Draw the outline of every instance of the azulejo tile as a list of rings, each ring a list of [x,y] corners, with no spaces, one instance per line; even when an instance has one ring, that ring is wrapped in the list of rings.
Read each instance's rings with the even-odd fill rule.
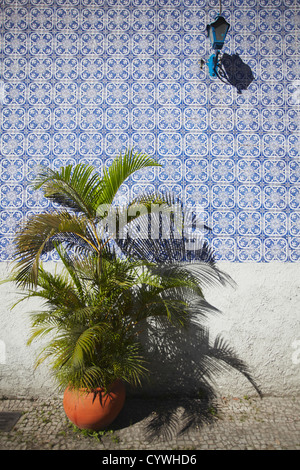
[[[196,207],[200,204],[212,229],[209,239],[216,252],[217,259],[238,262],[300,261],[299,215],[300,211],[299,115],[300,105],[299,46],[299,5],[293,0],[222,0],[223,13],[231,26],[222,52],[229,54],[238,54],[251,69],[254,79],[246,90],[238,94],[235,87],[209,76],[207,67],[200,68],[200,58],[207,60],[212,51],[205,32],[206,24],[214,20],[219,8],[218,0],[17,0],[4,0],[0,24],[0,200],[0,260],[11,258],[13,232],[21,217],[45,209],[46,203],[39,193],[33,194],[31,186],[40,164],[57,169],[67,163],[88,162],[94,164],[99,172],[117,155],[130,147],[155,157],[164,166],[138,173],[127,181],[120,194],[123,201],[141,191],[169,189],[191,206]]]

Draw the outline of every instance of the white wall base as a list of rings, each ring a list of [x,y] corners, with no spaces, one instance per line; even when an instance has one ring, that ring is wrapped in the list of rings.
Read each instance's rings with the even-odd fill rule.
[[[300,265],[287,263],[253,264],[220,263],[219,267],[231,276],[237,284],[236,288],[214,288],[206,292],[207,300],[223,312],[208,319],[206,323],[211,341],[219,334],[229,343],[240,359],[246,363],[253,377],[263,394],[274,395],[295,395],[299,393],[300,373],[300,316],[299,311],[300,289]],[[50,374],[49,368],[44,364],[35,371],[33,367],[35,356],[41,345],[26,345],[30,330],[29,312],[37,307],[27,302],[20,303],[12,312],[9,307],[19,298],[15,288],[12,284],[2,284],[0,288],[0,396],[35,397],[54,395],[58,393]],[[255,395],[255,391],[243,374],[233,371],[223,371],[215,377],[214,389],[217,395],[234,396]],[[171,390],[177,379],[170,370],[170,376],[166,375],[163,384],[152,383],[154,390],[164,393],[164,387]],[[0,263],[0,279],[8,275],[9,263]]]

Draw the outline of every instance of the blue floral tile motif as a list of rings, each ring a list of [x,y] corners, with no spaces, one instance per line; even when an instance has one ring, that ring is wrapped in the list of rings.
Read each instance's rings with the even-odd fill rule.
[[[260,34],[259,39],[259,50],[262,57],[273,55],[274,56],[282,56],[282,39],[280,35],[278,34]]]
[[[292,183],[299,183],[300,181],[300,162],[298,161],[291,161],[289,165],[289,181]]]
[[[51,33],[42,31],[43,32],[33,32],[30,36],[30,53],[33,55],[41,54],[45,55],[49,55],[53,53],[53,43],[54,41],[53,36]]]
[[[17,105],[21,106],[25,104],[26,98],[25,91],[26,93],[26,87],[24,83],[18,82],[14,83],[10,82],[12,83],[4,83],[4,92],[3,103],[6,105]]]
[[[24,163],[22,159],[14,158],[3,158],[1,159],[0,170],[0,177],[2,182],[8,182],[12,181],[17,182],[22,182],[24,177]]]
[[[233,161],[228,159],[214,159],[211,165],[212,181],[215,182],[221,183],[222,182],[228,182],[226,183],[234,182],[235,178],[235,165]]]
[[[83,108],[80,110],[79,125],[80,129],[85,130],[100,130],[103,126],[103,113],[101,108],[96,108],[92,109],[88,108]],[[70,122],[71,118],[73,117],[72,123],[74,123],[75,114],[74,114],[70,116],[70,110],[64,114],[67,116],[66,123]],[[69,116],[71,117],[68,119]]]
[[[155,87],[153,83],[138,83],[133,83],[132,90],[132,103],[135,105],[147,105],[149,106],[155,104]],[[117,85],[113,84],[111,86],[115,88],[119,86],[124,90],[126,90],[126,105],[129,101],[129,87],[127,84],[121,83],[121,85]],[[164,94],[167,94],[166,90]],[[112,104],[111,102],[107,104]],[[171,96],[170,94],[167,96]],[[163,103],[166,104],[168,103]]]
[[[283,236],[287,234],[287,215],[283,212],[266,212],[264,216],[264,230],[266,235],[271,236]]]
[[[290,234],[293,236],[299,236],[300,232],[300,213],[298,212],[292,212],[290,215]]]
[[[239,237],[237,242],[239,250],[238,251],[238,258],[240,262],[257,262],[261,261],[262,255],[262,243],[260,239],[256,237]]]
[[[257,36],[254,34],[249,34],[249,32],[245,33],[247,34],[235,34],[234,38],[235,52],[239,54],[239,55],[245,53],[246,51],[248,55],[252,57],[255,57],[257,53],[258,49],[257,42]]]
[[[104,74],[104,64],[102,58],[95,58],[92,55],[91,58],[87,57],[83,58],[81,62],[81,66],[80,77],[83,80],[92,80],[90,79],[98,80],[102,79]],[[65,68],[67,69],[64,75],[65,80],[69,78],[73,80],[76,78],[77,71],[76,67],[75,69],[69,72],[68,65]],[[75,62],[75,59],[70,59],[66,63],[74,66],[75,67],[80,65]],[[64,68],[61,73],[64,74]],[[70,75],[68,78],[68,73]]]
[[[20,30],[25,30],[27,27],[28,21],[28,17],[26,9],[22,6],[18,5],[14,8],[10,6],[4,9],[4,16],[3,20],[4,28],[7,30],[15,29]],[[50,14],[52,13],[50,10]]]
[[[284,157],[286,153],[286,140],[284,135],[282,134],[264,134],[262,139],[263,155],[266,157]]]
[[[101,33],[99,33],[92,31],[89,33],[83,33],[81,37],[81,53],[84,55],[94,54],[99,55],[103,54],[104,50],[104,35]]]
[[[206,134],[202,133],[196,133],[192,132],[190,133],[186,133],[185,138],[185,143],[186,155],[189,156],[204,156],[208,154],[208,139]]]
[[[286,189],[284,186],[274,185],[272,186],[267,186],[264,188],[264,192],[263,196],[264,200],[263,204],[266,209],[273,209],[282,210],[286,208],[287,202],[287,194]]]
[[[129,138],[127,133],[123,133],[122,132],[118,133],[108,133],[106,134],[105,145],[105,151],[108,156],[113,156],[121,154],[119,153],[124,153],[129,147]],[[145,148],[143,146],[138,150],[143,151],[141,150]],[[137,148],[138,147],[135,141],[135,148]]]
[[[259,209],[261,206],[261,189],[259,185],[247,184],[241,184],[238,189],[238,204],[239,208],[244,209]],[[271,191],[272,187],[268,189]]]
[[[45,198],[42,191],[40,190],[37,191],[30,185],[26,187],[25,194],[25,202],[26,206],[30,209],[35,209],[42,210],[46,209],[49,205],[49,201]]]
[[[195,184],[189,184],[187,185],[186,186],[186,203],[192,206],[193,205],[198,205],[204,208],[208,207],[209,202],[209,198],[208,189],[207,185],[201,184],[203,185]]]
[[[133,79],[138,80],[153,80],[155,76],[155,64],[154,59],[150,58],[134,58],[132,62],[133,72],[132,70],[132,75]],[[124,67],[126,63],[125,61],[124,61],[123,62]],[[126,73],[125,71],[124,74]]]
[[[79,100],[81,105],[98,106],[102,104],[104,100],[104,88],[102,84],[98,82],[83,82],[80,87]],[[74,98],[74,93],[76,96],[76,88],[69,86],[67,92],[70,95],[68,100],[62,98],[66,98],[66,89],[61,95],[61,100],[64,102],[68,101],[72,105],[72,96]]]
[[[2,113],[2,127],[3,131],[19,130],[23,130],[25,126],[25,112],[23,108],[5,108]]]
[[[217,82],[219,83],[212,83],[209,88],[209,99],[211,104],[217,106],[223,105],[224,106],[228,106],[233,104],[233,96],[231,87],[221,82]],[[197,86],[201,89],[203,96],[205,92],[203,89],[207,90],[206,89],[205,85],[202,83]]]
[[[243,183],[248,182],[258,183],[261,179],[261,168],[259,162],[256,160],[248,160],[244,159],[246,160],[240,160],[237,165],[237,172],[238,180]]]
[[[53,151],[54,155],[59,156],[64,156],[75,155],[76,149],[76,137],[75,133],[58,133],[58,132],[54,134],[53,139]]]
[[[174,108],[176,107],[170,108],[164,107],[158,110],[158,129],[165,131],[166,130],[180,130],[181,126],[181,112],[179,108]]]
[[[238,232],[240,235],[247,236],[247,235],[252,236],[256,236],[260,235],[261,231],[261,215],[259,212],[253,211],[241,211],[238,215]]]
[[[23,218],[23,215],[21,211],[7,211],[3,210],[1,212],[0,227],[0,231],[1,235],[9,235],[13,236],[17,229]]]
[[[24,196],[23,192],[24,194],[23,186],[20,184],[8,184],[4,183],[6,184],[1,185],[0,198],[1,196],[1,204],[3,209],[10,209],[21,208],[23,204]]]
[[[211,135],[211,152],[213,156],[223,156],[232,157],[234,154],[234,137],[232,134],[228,133],[216,133]]]
[[[79,64],[77,59],[72,57],[58,57],[55,62],[54,67],[55,65],[55,76],[56,80],[75,80],[78,76]],[[85,63],[83,59],[83,68],[82,77],[89,76],[88,72],[86,70],[90,66],[90,62],[86,62]],[[96,70],[95,73],[99,73]],[[47,73],[46,71],[43,73]],[[50,74],[50,70],[48,73]]]
[[[158,54],[163,56],[168,54],[176,56],[180,54],[180,36],[177,34],[159,34],[158,39]]]
[[[15,56],[17,57],[5,57],[3,62],[4,66],[3,79],[9,81],[14,80],[23,81],[26,77],[27,67],[27,63],[25,58],[21,56],[21,57]]]
[[[284,161],[280,160],[273,160],[269,161],[265,161],[263,165],[263,178],[266,183],[284,183],[286,180],[286,165]]]
[[[269,238],[265,240],[264,244],[265,256],[264,254],[266,262],[275,261],[279,261],[283,262],[287,260],[287,252],[288,250],[287,243],[286,239],[282,238]]]
[[[235,216],[234,212],[230,211],[216,211],[213,213],[212,222],[212,227],[213,233],[219,236],[220,235],[234,235],[235,231]]]
[[[133,148],[137,151],[149,154],[149,155],[153,155],[155,153],[156,149],[155,135],[153,133],[149,132],[136,132],[132,134],[132,142]],[[113,154],[115,154],[115,152],[113,148],[112,149]],[[128,149],[128,143],[126,148],[125,146],[125,151],[127,147]]]
[[[5,54],[9,55],[11,54],[22,55],[26,54],[27,50],[27,37],[25,33],[12,33],[8,32],[10,33],[5,33],[4,38],[4,50]]]
[[[24,134],[20,133],[10,133],[6,132],[8,133],[3,133],[1,137],[1,146],[2,154],[3,156],[12,157],[22,156],[24,155],[25,145],[25,138]]]
[[[32,185],[41,164],[57,170],[63,165],[81,162],[93,164],[101,174],[104,165],[109,166],[113,158],[130,147],[153,156],[163,166],[138,172],[126,181],[120,195],[122,202],[142,191],[171,190],[187,204],[194,207],[201,206],[211,230],[206,236],[214,248],[217,260],[235,262],[300,262],[300,85],[299,64],[300,34],[299,27],[300,7],[296,0],[223,0],[223,13],[231,26],[223,50],[226,54],[237,54],[251,69],[254,79],[246,90],[239,94],[235,87],[210,77],[206,66],[200,68],[200,58],[207,60],[212,51],[205,30],[208,23],[214,20],[219,8],[218,0],[0,0],[1,7],[0,22],[0,262],[10,259],[13,252],[13,235],[22,218],[52,206],[39,192],[33,192]]]
[[[219,261],[232,261],[230,262],[236,261],[236,242],[234,238],[230,237],[214,237],[212,242],[212,246],[214,250],[216,253],[216,259]]]
[[[180,60],[177,58],[163,58],[159,59],[157,64],[158,68],[158,76],[159,80],[163,80],[178,81],[181,77],[181,69],[180,64],[181,66]],[[152,60],[148,59],[149,66],[151,64],[154,74],[154,64],[155,64],[154,60]]]
[[[45,107],[31,107],[28,111],[28,129],[32,131],[38,130],[45,131],[49,130],[51,126],[51,112],[49,108]]]
[[[175,132],[173,133],[160,133],[158,137],[158,152],[160,155],[169,156],[180,156],[180,155],[182,151],[182,139],[180,134]]]
[[[102,30],[104,26],[104,15],[102,10],[100,9],[87,8],[82,10],[82,29],[85,30]],[[74,16],[77,18],[77,11]],[[74,26],[78,24],[74,22]]]
[[[300,186],[298,185],[299,186],[294,186],[290,188],[289,192],[289,196],[290,204],[291,209],[300,209]]]
[[[259,130],[259,113],[257,109],[256,108],[248,109],[242,109],[242,108],[237,110],[236,116],[237,120],[237,129],[242,132],[254,132]]]
[[[50,162],[49,158],[43,158],[37,157],[35,158],[28,158],[26,162],[25,169],[26,181],[31,183],[34,182],[34,181],[37,176],[38,170],[42,167],[50,167]]]
[[[79,145],[80,153],[84,156],[92,156],[101,155],[102,151],[103,143],[102,135],[99,133],[81,133],[80,138]],[[71,144],[68,147],[68,140],[66,144],[65,143],[65,147],[69,151]],[[74,150],[73,154],[75,155],[75,147]],[[68,155],[72,154],[70,151]],[[65,155],[68,152],[64,152]]]
[[[76,108],[71,107],[67,108],[59,107],[54,110],[53,116],[54,124],[54,128],[55,130],[59,130],[66,129],[73,130],[76,128],[77,124],[77,113]],[[45,114],[45,113],[44,109],[38,114]],[[49,108],[44,108],[47,109]]]
[[[214,185],[212,188],[212,203],[213,207],[217,209],[222,208],[233,208],[235,204],[235,189],[233,185],[227,185],[222,184],[218,185]]]
[[[33,30],[42,29],[47,30],[51,30],[51,29],[53,25],[53,21],[54,11],[50,8],[32,8],[30,12],[30,28]]]
[[[53,97],[54,104],[59,106],[63,104],[68,105],[73,105],[77,103],[77,84],[72,82],[56,82],[54,89],[54,99]],[[46,83],[45,85],[41,86],[34,87],[34,94],[35,92],[34,98],[32,104],[36,104],[33,102],[39,100],[44,104],[48,104],[48,100],[50,99],[50,85]]]
[[[28,101],[30,105],[39,105],[39,104],[47,106],[51,104],[51,100],[52,88],[51,84],[47,82],[43,83],[32,82],[29,84],[28,91]],[[61,85],[58,86],[61,87]]]
[[[132,39],[133,43],[132,48],[132,53],[135,55],[146,54],[150,56],[154,54],[155,52],[155,35],[151,33],[137,33],[133,35]],[[128,47],[128,54],[130,50]]]
[[[59,55],[63,55],[68,54],[73,55],[78,54],[79,50],[79,38],[77,34],[75,33],[58,33],[56,36],[56,53]]]
[[[289,135],[288,138],[287,142],[288,148],[288,153],[289,153],[291,157],[298,157],[299,159],[300,149],[300,136],[294,135]]]
[[[208,176],[209,172],[208,165],[206,159],[190,158],[191,159],[186,159],[185,164],[185,177],[187,181],[192,181],[190,182],[197,181],[204,182],[208,180]]]
[[[28,155],[31,156],[44,156],[49,155],[50,151],[50,135],[47,133],[33,133],[33,132],[28,134],[27,149]]]
[[[159,162],[162,166],[159,170],[158,176],[159,180],[160,181],[164,182],[175,181],[177,182],[181,180],[182,176],[182,167],[180,159],[170,158],[163,158],[159,160]]]
[[[205,105],[207,102],[207,91],[206,86],[202,83],[186,83],[184,86],[183,90],[184,94],[184,103],[187,105]]]

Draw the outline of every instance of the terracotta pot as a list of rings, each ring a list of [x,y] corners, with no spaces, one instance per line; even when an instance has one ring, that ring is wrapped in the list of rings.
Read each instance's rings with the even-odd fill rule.
[[[66,414],[70,421],[76,425],[79,429],[87,429],[97,431],[104,429],[113,422],[120,412],[123,407],[125,400],[125,386],[121,380],[117,380],[110,386],[107,394],[105,394],[103,389],[99,388],[94,392],[90,392],[86,390],[72,390],[68,388],[64,391],[63,406]]]

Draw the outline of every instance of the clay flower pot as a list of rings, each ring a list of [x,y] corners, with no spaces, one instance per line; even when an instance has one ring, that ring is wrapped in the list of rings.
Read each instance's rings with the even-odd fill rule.
[[[64,393],[63,406],[66,414],[70,421],[76,425],[79,429],[87,429],[97,431],[104,429],[112,423],[118,415],[123,407],[125,400],[125,386],[121,380],[117,380],[109,387],[109,391],[105,394],[104,390],[99,388],[92,392],[85,390],[72,390],[67,387]]]

